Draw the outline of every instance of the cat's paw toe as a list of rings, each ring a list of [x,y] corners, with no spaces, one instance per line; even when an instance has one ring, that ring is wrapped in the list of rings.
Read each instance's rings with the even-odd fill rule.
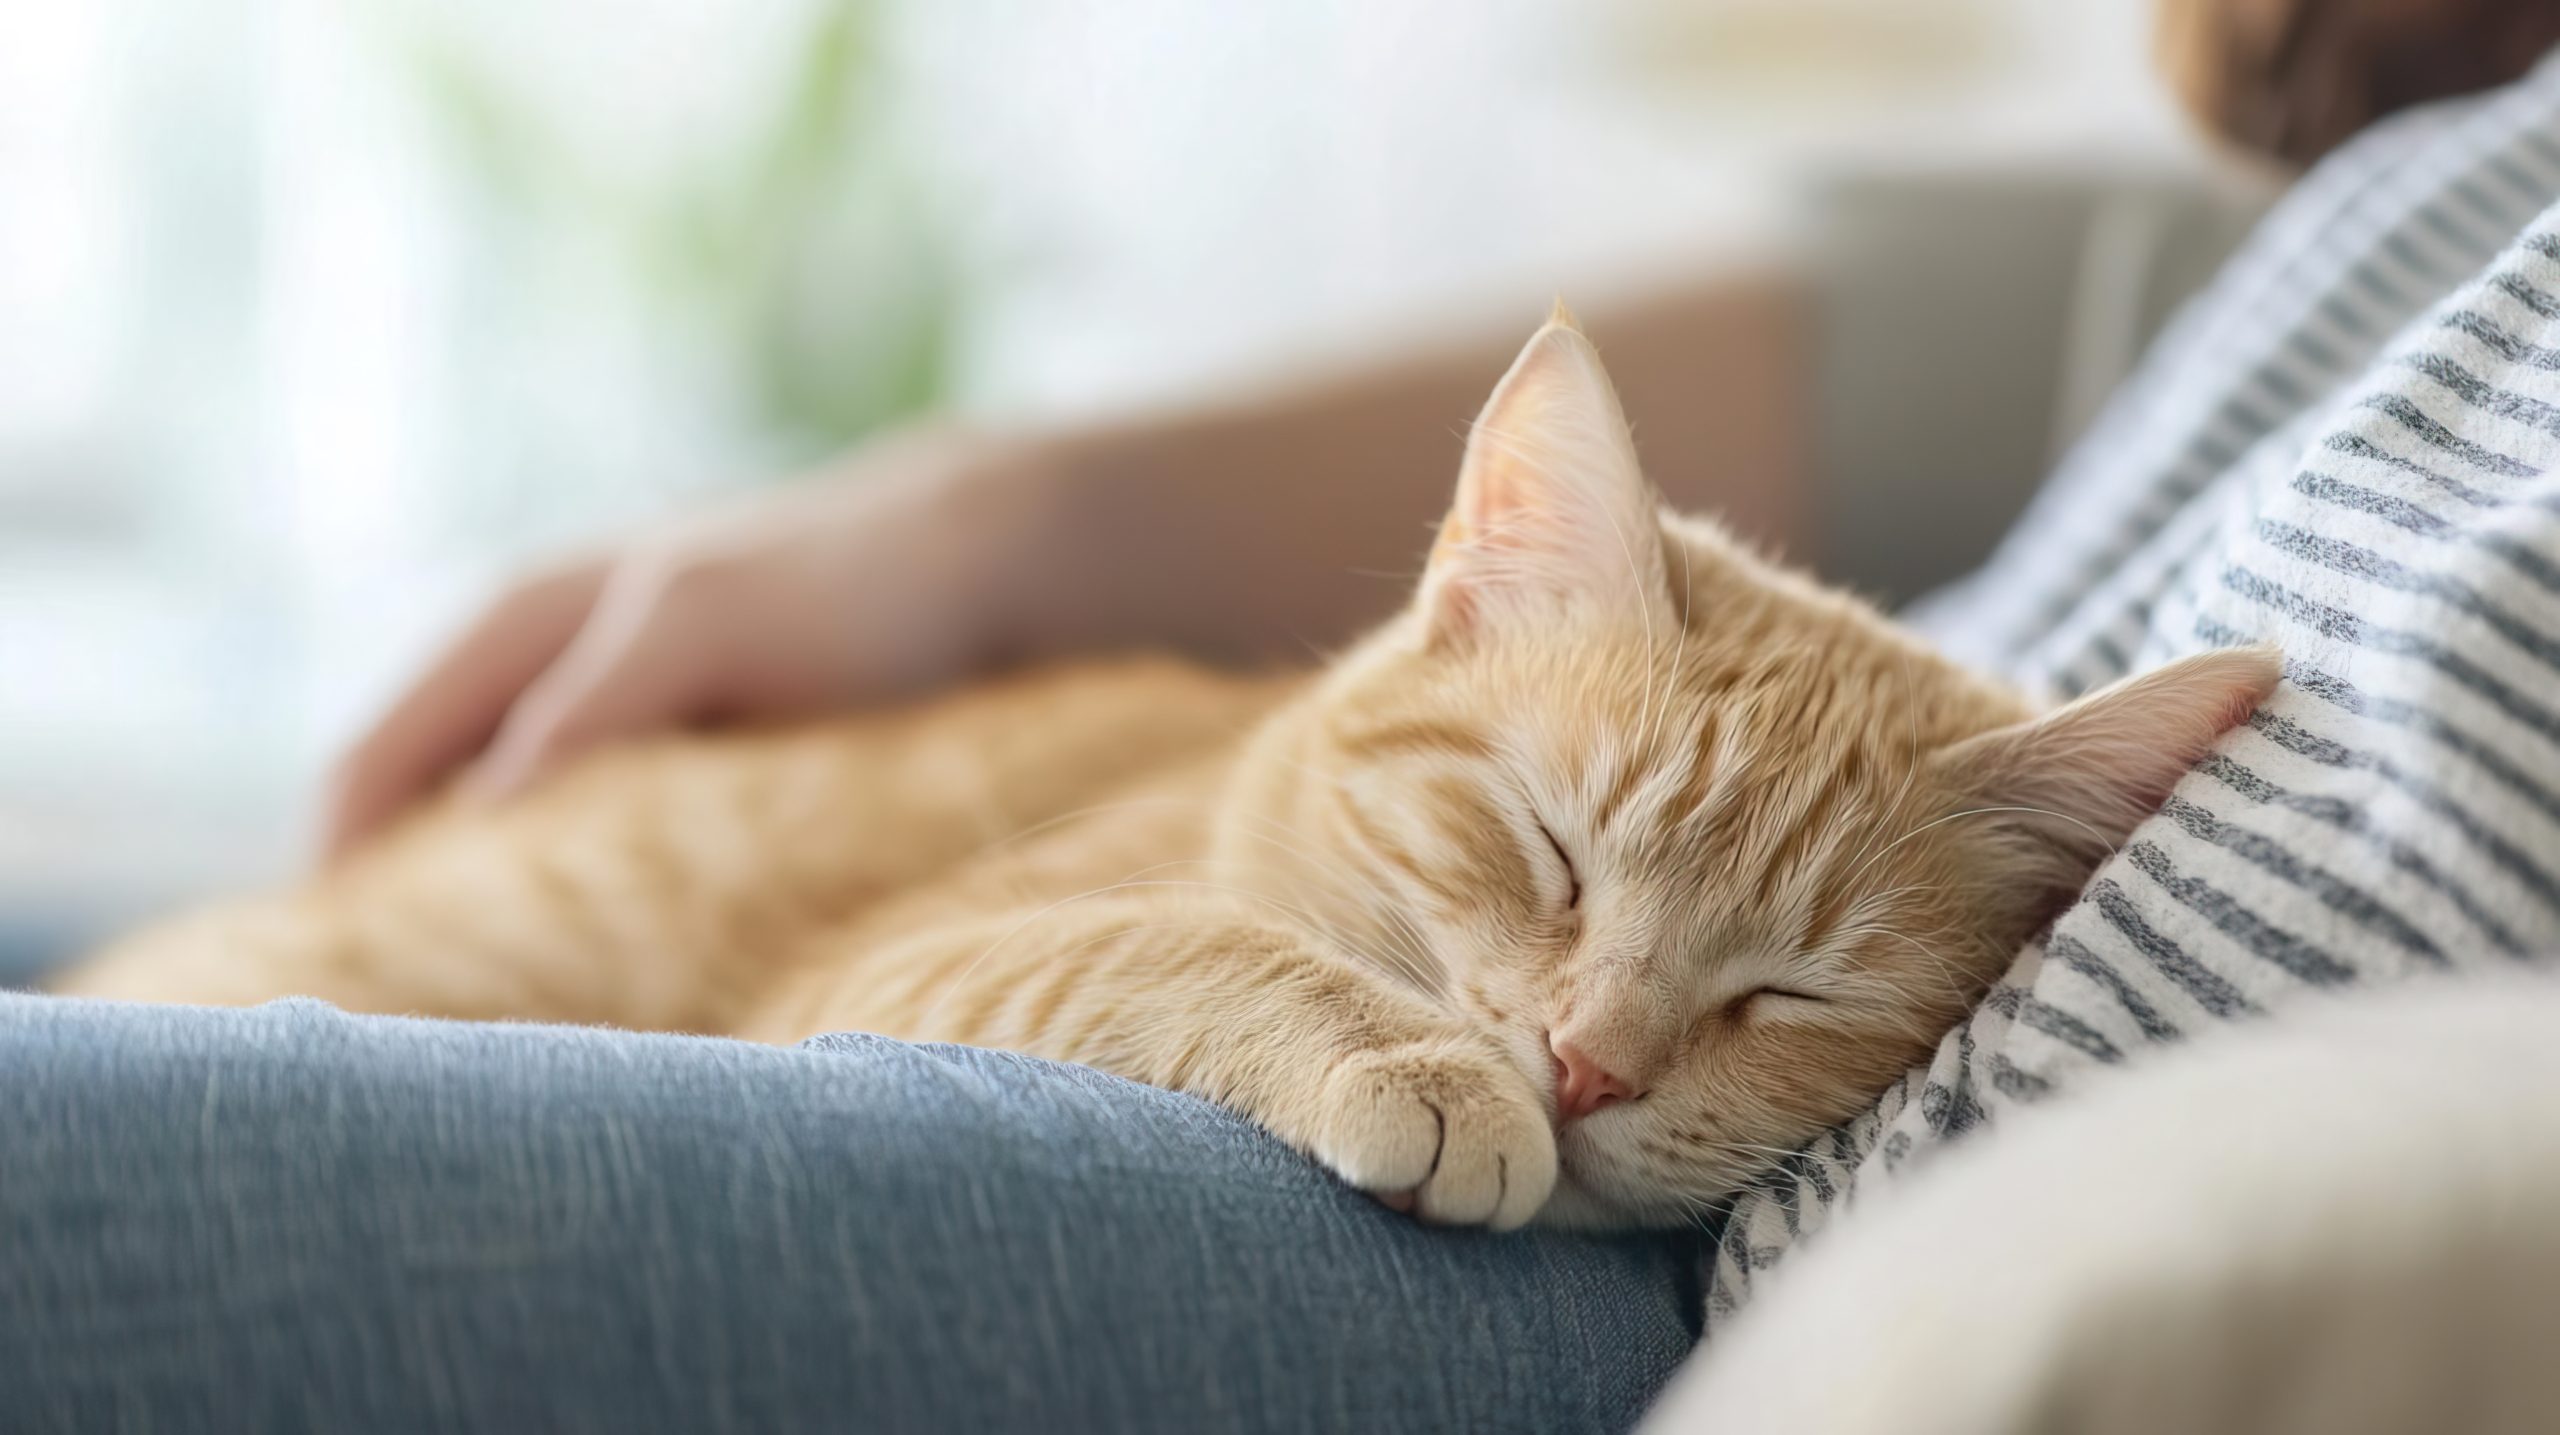
[[[1355,1055],[1330,1075],[1315,1154],[1352,1184],[1431,1222],[1510,1229],[1524,1224],[1546,1202],[1555,1182],[1557,1156],[1546,1113],[1523,1077],[1492,1053],[1463,1048],[1413,1047]]]

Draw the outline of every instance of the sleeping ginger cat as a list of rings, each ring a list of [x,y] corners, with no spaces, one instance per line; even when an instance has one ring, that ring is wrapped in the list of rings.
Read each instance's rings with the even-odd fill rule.
[[[1936,655],[1862,603],[1771,567],[1708,524],[1661,513],[1594,348],[1561,312],[1529,341],[1471,434],[1452,506],[1409,608],[1313,676],[1251,680],[1147,661],[1084,667],[988,686],[914,710],[763,734],[661,738],[590,758],[506,807],[439,806],[298,891],[210,911],[123,943],[65,976],[65,993],[222,1004],[307,993],[356,1010],[618,1024],[787,1042],[835,1029],[998,1046],[1091,1066],[1229,1104],[1388,1203],[1449,1224],[1680,1225],[1785,1149],[1862,1108],[1932,1045],[2216,737],[2255,708],[2278,677],[2268,650],[2211,652],[2047,713]]]

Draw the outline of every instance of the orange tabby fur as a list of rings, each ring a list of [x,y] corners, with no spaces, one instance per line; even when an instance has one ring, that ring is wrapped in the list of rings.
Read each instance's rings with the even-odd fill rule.
[[[1456,501],[1413,605],[1318,675],[1245,680],[1160,661],[1095,665],[992,685],[921,708],[772,734],[658,739],[594,757],[507,807],[439,806],[301,891],[211,911],[128,941],[66,975],[63,992],[228,1004],[306,993],[358,1010],[610,1023],[784,1041],[846,1028],[1005,1047],[1094,1066],[1234,1105],[1362,1187],[1437,1221],[1676,1225],[1787,1147],[1864,1106],[1943,1032],[2206,747],[2267,694],[2277,667],[2265,649],[2204,654],[2039,718],[2021,698],[1942,659],[1864,604],[1772,567],[1706,524],[1660,513],[1594,350],[1562,314],[1532,338],[1471,437]],[[1630,1099],[1560,1122],[1564,1052],[1604,1069]]]

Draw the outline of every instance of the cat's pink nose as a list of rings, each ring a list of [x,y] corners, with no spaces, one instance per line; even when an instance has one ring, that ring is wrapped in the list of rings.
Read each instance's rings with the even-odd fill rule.
[[[1568,1040],[1551,1036],[1550,1043],[1555,1072],[1559,1128],[1619,1102],[1633,1099],[1642,1092]]]

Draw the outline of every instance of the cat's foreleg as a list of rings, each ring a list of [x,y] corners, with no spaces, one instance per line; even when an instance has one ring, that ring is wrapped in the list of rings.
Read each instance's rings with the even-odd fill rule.
[[[1437,1222],[1518,1227],[1547,1201],[1558,1165],[1549,1112],[1538,1087],[1491,1043],[1404,989],[1292,927],[1216,906],[1109,897],[917,934],[796,995],[763,1034],[787,1039],[846,1026],[1013,1049],[1204,1096],[1249,1115],[1356,1186]]]

